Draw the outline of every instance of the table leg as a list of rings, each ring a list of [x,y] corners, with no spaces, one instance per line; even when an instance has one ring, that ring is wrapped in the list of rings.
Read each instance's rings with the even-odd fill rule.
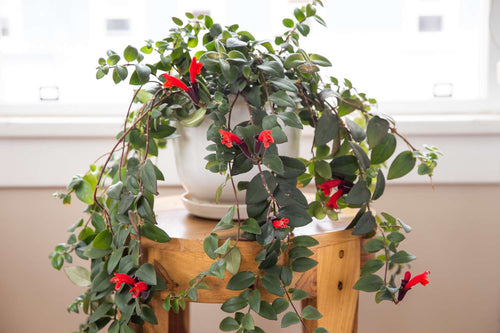
[[[354,240],[334,245],[324,247],[317,249],[317,259],[319,263],[317,267],[317,297],[314,299],[307,299],[302,302],[302,306],[313,305],[322,313],[323,317],[316,321],[306,321],[310,333],[317,327],[323,327],[332,333],[352,333],[355,329],[356,314],[358,299],[358,291],[352,288],[359,277],[360,267],[360,249],[359,240]]]

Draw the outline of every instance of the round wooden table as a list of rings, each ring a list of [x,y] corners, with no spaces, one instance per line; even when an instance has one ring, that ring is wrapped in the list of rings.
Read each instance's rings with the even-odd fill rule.
[[[296,229],[294,235],[308,235],[317,239],[320,244],[310,249],[315,253],[311,258],[318,260],[318,265],[306,273],[294,273],[294,279],[290,287],[300,288],[310,293],[311,297],[302,301],[303,306],[314,305],[324,316],[316,321],[305,320],[310,332],[319,327],[324,327],[332,333],[349,333],[357,331],[357,315],[358,291],[352,288],[360,274],[360,237],[352,235],[352,230],[344,230],[354,216],[354,211],[346,209],[339,216],[339,221],[323,220],[315,220],[307,226]],[[141,332],[166,332],[185,333],[189,332],[189,306],[178,314],[164,312],[161,301],[171,292],[177,292],[189,288],[189,281],[201,272],[205,271],[214,261],[207,256],[203,249],[203,240],[213,229],[218,221],[202,219],[189,214],[182,206],[180,196],[171,196],[158,199],[156,205],[158,226],[166,230],[172,239],[166,243],[156,243],[143,238],[144,262],[151,262],[167,283],[167,290],[156,293],[150,304],[158,316],[158,325],[143,324]],[[225,279],[221,280],[213,276],[209,276],[204,280],[211,286],[209,290],[198,289],[198,302],[207,303],[222,303],[230,297],[239,295],[240,291],[227,290],[225,286],[232,275],[226,271]],[[261,247],[257,242],[240,240],[238,246],[242,255],[240,271],[248,270],[257,273],[257,266],[254,259]],[[228,238],[235,239],[236,228],[216,232],[219,236],[220,246]],[[269,301],[277,297],[260,288],[262,299]]]

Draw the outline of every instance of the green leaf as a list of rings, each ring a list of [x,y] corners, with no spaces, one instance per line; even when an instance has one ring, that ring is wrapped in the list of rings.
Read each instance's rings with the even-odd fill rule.
[[[217,254],[223,255],[227,253],[230,247],[230,243],[231,239],[229,238],[227,238],[221,246],[217,248],[214,252]]]
[[[80,201],[89,205],[91,205],[94,203],[93,194],[94,189],[93,188],[89,182],[83,179],[82,179],[78,185],[74,188],[75,190],[76,195]]]
[[[376,146],[382,142],[386,137],[388,133],[389,127],[389,123],[388,121],[377,116],[374,116],[368,121],[366,133],[367,137],[367,141],[370,147],[372,148]]]
[[[289,301],[284,298],[277,298],[273,301],[272,306],[273,308],[277,314],[284,312],[289,306]]]
[[[372,200],[376,200],[380,197],[381,197],[384,192],[385,188],[385,178],[383,173],[380,169],[377,174],[377,178],[376,185],[375,189],[373,193]]]
[[[245,232],[254,234],[259,235],[261,234],[261,229],[258,223],[255,219],[251,218],[250,218],[242,222],[240,229]]]
[[[262,163],[266,166],[271,170],[277,173],[278,174],[283,174],[284,170],[284,167],[282,161],[279,157],[278,155],[269,153],[264,156]]]
[[[366,135],[363,129],[356,123],[348,118],[346,118],[345,121],[353,139],[357,142],[359,142],[363,141],[366,137]]]
[[[311,60],[311,63],[324,67],[328,67],[332,66],[331,62],[325,57],[317,54],[310,54],[309,56]]]
[[[268,196],[266,189],[263,184],[262,179],[260,174],[258,174],[253,177],[248,186],[246,197],[246,203],[249,204],[259,203],[266,200]],[[275,191],[277,185],[275,177],[268,171],[264,171],[263,174],[270,191],[273,192]]]
[[[369,201],[371,196],[371,193],[367,186],[365,181],[364,180],[360,180],[355,184],[349,192],[346,198],[345,197],[345,202],[350,204],[359,205],[363,204]]]
[[[302,11],[301,9],[297,8],[295,8],[294,11],[294,15],[297,20],[297,21],[301,22],[305,20],[306,18],[306,17]]]
[[[108,57],[107,61],[108,65],[113,66],[117,64],[120,60],[120,56],[118,54],[114,54],[109,57]]]
[[[300,318],[298,316],[295,312],[287,312],[283,317],[281,323],[281,327],[284,328],[300,322]]]
[[[286,60],[285,59],[284,66],[287,68],[294,68],[300,65],[305,63],[306,61],[303,55],[299,53],[294,53],[290,55],[289,55]]]
[[[296,246],[289,251],[289,258],[292,259],[310,257],[312,254],[313,256],[313,251],[312,251],[306,247],[300,246]]]
[[[106,302],[104,303],[103,303],[97,307],[89,318],[88,322],[90,323],[90,324],[95,322],[105,315],[113,308],[113,304],[111,303]]]
[[[325,145],[336,137],[338,132],[338,128],[339,124],[337,116],[335,115],[329,110],[324,111],[322,115],[317,122],[317,127],[315,131],[314,143],[316,147],[317,146]]]
[[[396,139],[393,134],[388,134],[383,141],[373,148],[371,155],[371,164],[379,164],[384,162],[391,157],[394,152],[396,148],[397,143]]]
[[[376,226],[376,222],[374,216],[373,216],[371,211],[366,211],[361,217],[355,226],[353,231],[353,235],[363,235],[372,231]]]
[[[118,200],[120,199],[121,192],[123,188],[123,182],[119,181],[118,182],[112,185],[108,188],[106,192],[109,197],[113,199]]]
[[[286,78],[274,78],[268,81],[271,83],[277,87],[277,88],[292,92],[298,92],[298,90],[297,88],[291,80],[285,77]]]
[[[256,276],[253,272],[247,271],[242,271],[233,276],[229,281],[226,287],[226,289],[233,290],[242,290],[247,288],[251,286],[255,281]]]
[[[257,68],[258,68],[264,72],[274,77],[282,78],[284,75],[284,71],[282,65],[276,61],[269,61],[257,66]]]
[[[278,296],[283,296],[284,294],[284,290],[282,286],[281,285],[279,278],[274,275],[269,274],[265,274],[261,279],[262,284],[265,289],[271,293]]]
[[[297,289],[293,291],[292,296],[292,300],[301,300],[307,298],[311,296],[311,294],[305,291],[300,289]]]
[[[252,316],[250,313],[246,313],[243,317],[242,321],[242,325],[244,329],[249,330],[254,330],[255,328],[254,321]]]
[[[224,277],[226,269],[226,263],[225,259],[219,259],[219,260],[213,263],[209,268],[209,273],[219,278],[220,279],[224,279]]]
[[[269,320],[277,320],[277,315],[276,311],[273,306],[271,306],[268,302],[264,301],[261,301],[259,306],[260,308],[261,309],[257,312],[260,316]]]
[[[73,266],[69,267],[65,267],[64,270],[69,279],[76,285],[82,287],[87,287],[91,285],[90,274],[90,273],[86,268],[79,266]]]
[[[295,204],[282,207],[279,214],[289,217],[289,227],[300,227],[309,224],[312,220],[311,216],[307,212],[306,208],[301,207]]]
[[[135,66],[138,79],[141,83],[146,83],[150,80],[149,79],[151,73],[151,69],[148,66],[140,64],[136,64]]]
[[[141,231],[142,235],[147,238],[156,242],[162,243],[167,242],[171,239],[170,238],[166,232],[162,229],[161,229],[157,226],[151,223],[144,223],[142,226]]]
[[[289,19],[290,18],[284,18],[282,22],[285,27],[289,28],[293,28],[294,24],[293,20]]]
[[[229,52],[227,56],[228,56],[227,60],[243,63],[247,62],[248,60],[245,55],[241,52],[237,50],[233,50]]]
[[[122,257],[123,251],[126,249],[123,246],[113,252],[112,253],[110,256],[109,261],[108,259],[107,270],[108,274],[110,274],[114,271],[117,266],[119,262]]]
[[[229,229],[234,227],[233,217],[234,215],[235,206],[232,206],[222,218],[218,223],[213,230],[213,231],[220,230],[224,230]]]
[[[156,172],[153,164],[150,159],[147,159],[145,163],[141,166],[140,171],[140,178],[142,181],[145,189],[151,193],[156,195],[158,193],[157,188],[157,181]]]
[[[91,222],[97,232],[99,232],[103,231],[106,227],[106,223],[103,217],[99,213],[95,212],[93,212],[91,218]]]
[[[219,326],[219,329],[224,332],[233,331],[239,328],[241,326],[240,325],[234,318],[230,317],[225,317],[221,322]]]
[[[112,241],[112,236],[110,231],[106,229],[99,233],[95,238],[92,243],[93,248],[105,250],[110,248]]]
[[[364,249],[369,252],[371,253],[375,253],[385,248],[384,243],[382,240],[375,238],[369,241],[364,245]]]
[[[190,114],[188,117],[181,119],[180,123],[184,126],[189,127],[196,127],[200,125],[203,121],[205,118],[206,110],[207,109],[202,107],[197,109],[194,113]]]
[[[233,313],[247,306],[248,302],[243,297],[237,296],[239,297],[232,297],[227,300],[222,304],[221,309],[225,312],[229,313]]]
[[[297,236],[293,238],[292,239],[292,243],[297,246],[312,247],[318,245],[319,243],[316,239],[310,236],[304,235],[300,236]]]
[[[329,179],[332,178],[332,171],[329,163],[323,160],[319,160],[319,161],[314,162],[314,171],[320,176],[325,179]]]
[[[141,312],[140,317],[145,321],[151,324],[156,325],[158,324],[158,321],[154,312],[152,309],[152,308],[145,304],[142,304],[141,307]]]
[[[250,307],[254,312],[259,313],[261,308],[261,294],[259,290],[258,289],[254,289],[250,291],[248,298],[248,302]]]
[[[388,174],[387,178],[388,180],[393,179],[399,178],[407,174],[415,167],[416,159],[411,151],[404,151],[399,154],[394,160],[391,164]]]
[[[298,159],[285,156],[280,156],[281,161],[282,160],[284,167],[284,174],[280,176],[287,178],[295,178],[301,175],[305,172],[306,168],[304,164],[299,160]]]
[[[214,233],[212,233],[206,237],[203,244],[205,253],[212,259],[216,259],[218,254],[214,253],[218,246],[218,235]]]
[[[324,329],[326,328],[321,327],[316,329],[312,332],[315,333],[329,333],[328,330]]]
[[[371,274],[370,275],[366,275],[359,279],[353,287],[354,289],[363,291],[368,292],[374,292],[380,290],[380,289],[384,284],[383,280],[377,275]]]
[[[299,32],[304,36],[307,36],[309,34],[310,30],[310,29],[309,25],[305,24],[297,24],[296,27]]]
[[[356,143],[352,142],[349,142],[354,154],[356,157],[361,168],[365,169],[369,168],[370,164],[370,161],[366,153],[362,147]]]
[[[140,280],[145,282],[146,284],[151,285],[156,285],[157,281],[156,273],[154,268],[152,264],[150,263],[146,263],[142,265],[141,265],[137,271],[136,270],[135,276]]]
[[[279,106],[295,108],[297,106],[296,105],[292,98],[284,91],[281,90],[269,96],[269,101],[274,103]]]
[[[180,19],[176,17],[172,17],[172,20],[176,25],[181,26],[183,25],[183,21]]]
[[[315,260],[310,258],[297,258],[299,259],[295,259],[292,263],[292,270],[296,272],[305,272],[314,267],[319,263]]]
[[[312,320],[316,320],[324,316],[322,316],[322,315],[317,309],[310,305],[307,305],[302,311],[302,317],[305,319]]]
[[[226,41],[226,47],[230,48],[245,47],[247,46],[247,43],[240,40],[241,39],[235,38],[228,38]]]
[[[392,232],[387,236],[387,238],[391,243],[399,243],[405,239],[405,236],[402,234],[396,231]]]
[[[126,47],[124,51],[124,57],[127,62],[130,62],[136,59],[138,54],[138,52],[136,48],[130,45]]]
[[[397,221],[401,226],[406,233],[412,232],[410,231],[412,230],[411,226],[408,225],[403,222],[402,220],[398,219],[397,220]]]
[[[400,251],[392,255],[390,259],[392,263],[401,264],[407,263],[412,261],[416,259],[416,258],[417,257],[412,254],[405,251]]]
[[[381,268],[384,266],[384,262],[378,259],[371,259],[364,265],[361,271],[361,276],[367,275],[368,274],[372,274],[376,272]]]

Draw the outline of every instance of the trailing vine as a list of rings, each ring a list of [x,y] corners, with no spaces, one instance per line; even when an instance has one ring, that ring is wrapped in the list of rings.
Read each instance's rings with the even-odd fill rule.
[[[110,332],[133,332],[132,324],[157,323],[157,315],[148,304],[156,291],[165,290],[170,281],[153,263],[145,262],[142,252],[143,237],[158,242],[169,242],[168,231],[157,227],[154,209],[158,183],[165,177],[152,160],[176,133],[176,126],[196,127],[206,119],[212,121],[206,137],[209,141],[206,169],[221,174],[221,186],[213,198],[218,198],[223,187],[230,183],[235,203],[203,242],[205,252],[213,261],[209,269],[193,276],[188,289],[169,293],[163,302],[164,310],[176,312],[186,308],[187,301],[198,301],[198,290],[211,287],[204,279],[210,275],[222,279],[228,270],[232,275],[225,288],[241,292],[223,302],[221,309],[229,314],[220,324],[221,331],[264,332],[253,322],[256,315],[275,321],[282,312],[281,327],[299,323],[307,330],[306,320],[318,320],[322,314],[311,305],[298,310],[291,301],[309,298],[309,293],[292,285],[294,273],[306,272],[317,265],[310,250],[319,243],[310,236],[293,236],[293,230],[326,217],[336,221],[339,211],[347,207],[359,210],[349,226],[354,234],[373,238],[364,246],[367,251],[380,254],[364,266],[354,289],[376,293],[376,301],[388,300],[398,304],[416,283],[427,284],[427,272],[412,278],[407,271],[399,285],[395,278],[415,256],[398,248],[412,228],[387,212],[375,213],[370,204],[383,195],[386,181],[407,175],[419,161],[418,173],[432,176],[440,152],[434,147],[415,148],[398,130],[392,118],[376,111],[377,101],[357,91],[349,80],[330,77],[325,81],[320,75],[320,67],[332,66],[327,57],[309,53],[299,47],[300,36],[309,35],[311,21],[324,22],[315,12],[321,1],[314,0],[311,4],[295,9],[293,18],[283,19],[286,31],[272,42],[256,40],[249,32],[239,30],[237,24],[223,28],[208,16],[187,14],[187,24],[178,18],[172,18],[176,26],[165,39],[155,42],[148,40],[143,48],[127,47],[122,56],[111,50],[98,61],[97,80],[109,74],[116,84],[127,79],[131,68],[129,84],[137,86],[115,144],[101,165],[91,165],[86,174],[75,176],[64,192],[56,194],[66,204],[70,204],[73,196],[87,205],[86,216],[68,228],[69,238],[50,254],[52,266],[60,270],[65,263],[71,264],[75,255],[90,262],[90,270],[80,266],[65,266],[65,272],[74,283],[86,289],[67,309],[73,312],[83,311],[89,317],[80,327],[80,332],[96,332],[105,328]],[[314,134],[310,159],[280,155],[279,147],[288,140],[286,130],[300,130],[310,126]],[[256,258],[256,271],[240,271],[241,253],[238,246],[243,239],[253,241],[262,248]],[[249,109],[248,120],[237,124],[231,122],[234,104],[241,98]],[[313,182],[317,190],[315,199],[310,203],[299,189]],[[216,231],[237,228],[235,240],[220,241]],[[386,178],[383,170],[395,152],[398,138],[408,146],[391,161]],[[245,201],[248,219],[241,218],[242,204],[236,194],[246,190]],[[256,172],[249,182],[236,182],[234,177],[252,171]],[[276,297],[272,302],[263,301],[260,290],[265,290]],[[325,328],[317,328],[314,333],[326,332]],[[384,267],[382,277],[374,274]]]

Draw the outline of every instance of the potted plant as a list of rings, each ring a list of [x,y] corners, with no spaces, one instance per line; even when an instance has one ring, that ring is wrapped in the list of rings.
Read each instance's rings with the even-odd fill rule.
[[[98,61],[97,80],[109,75],[117,84],[127,79],[136,89],[115,144],[101,165],[91,165],[87,173],[73,178],[65,191],[56,195],[66,204],[74,197],[88,205],[84,217],[69,228],[70,236],[66,243],[58,244],[50,256],[52,266],[59,270],[66,263],[71,264],[73,254],[91,262],[90,271],[80,266],[65,266],[65,272],[72,281],[86,289],[67,309],[74,312],[82,311],[90,316],[80,327],[80,332],[96,332],[106,327],[112,332],[132,332],[131,323],[156,322],[156,315],[147,304],[155,292],[165,285],[151,264],[142,261],[140,240],[145,237],[157,242],[169,242],[168,231],[155,226],[154,205],[158,181],[164,179],[164,175],[151,160],[178,132],[205,124],[203,134],[208,140],[205,168],[219,177],[221,186],[214,190],[213,197],[219,198],[225,185],[230,189],[235,201],[216,228],[237,228],[241,237],[263,247],[255,265],[265,263],[260,272],[284,287],[286,293],[302,293],[287,288],[293,274],[296,256],[280,266],[272,257],[287,257],[292,249],[308,257],[308,250],[288,242],[294,229],[309,224],[313,218],[335,220],[339,211],[348,207],[358,210],[349,227],[354,234],[372,238],[364,245],[367,251],[380,254],[365,265],[354,288],[375,293],[376,301],[400,302],[413,285],[427,282],[428,271],[413,278],[407,271],[399,283],[397,277],[415,256],[399,247],[410,227],[388,213],[374,213],[372,203],[384,194],[386,180],[405,176],[418,164],[418,173],[432,176],[439,153],[436,147],[415,148],[397,129],[391,118],[376,111],[376,101],[357,91],[347,79],[340,81],[334,77],[322,78],[319,69],[332,65],[325,56],[309,53],[298,46],[300,38],[309,34],[311,21],[324,22],[315,10],[322,2],[315,0],[310,4],[294,10],[293,17],[284,19],[285,33],[271,41],[255,40],[251,33],[239,30],[238,25],[224,27],[213,22],[209,16],[186,14],[187,22],[173,17],[176,26],[165,39],[155,42],[150,40],[140,49],[128,45],[122,55],[112,51]],[[208,234],[206,250],[219,268],[194,277],[190,288],[165,300],[164,309],[175,312],[184,306],[187,298],[196,299],[197,288],[204,287],[203,277],[209,275],[220,276],[226,269],[224,257],[238,245],[210,245],[214,234]],[[293,133],[289,128],[300,131],[310,127],[315,133],[309,156],[298,158],[282,154],[283,145]],[[221,331],[262,332],[246,317],[259,314],[249,304],[248,315],[243,316],[238,312],[221,322]],[[238,271],[237,266],[229,283],[243,285],[242,290],[258,282],[259,276]],[[282,326],[304,319],[313,319],[319,314],[312,308],[313,317],[306,318],[298,311],[283,319]],[[299,189],[310,184],[316,188],[315,200],[308,202]],[[389,162],[398,141],[408,147]],[[257,172],[247,180],[236,181],[235,177],[253,169]],[[236,115],[235,106],[242,103],[245,116]],[[246,204],[247,219],[242,217],[242,204]],[[308,270],[316,264],[309,258]],[[244,202],[238,198],[238,193],[244,193]],[[274,275],[277,270],[287,275]],[[382,269],[382,277],[374,274]]]

